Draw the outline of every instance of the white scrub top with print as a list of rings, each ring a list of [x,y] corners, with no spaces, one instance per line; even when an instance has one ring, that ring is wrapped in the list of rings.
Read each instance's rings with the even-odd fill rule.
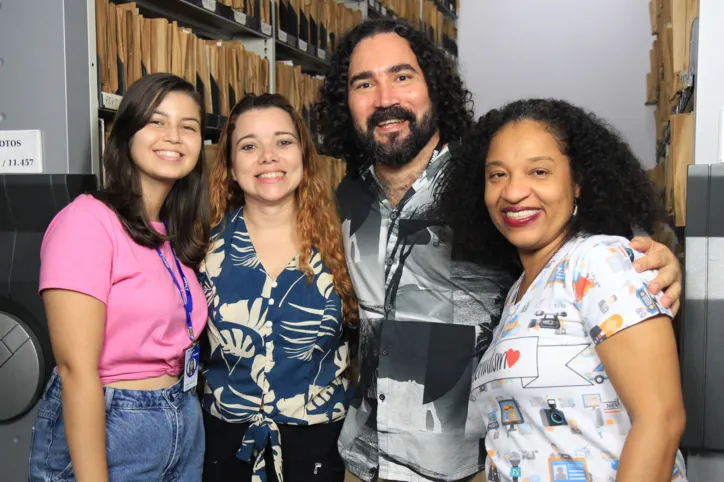
[[[488,453],[486,471],[487,481],[536,482],[615,482],[618,460],[631,425],[630,417],[618,397],[595,350],[595,345],[622,330],[658,315],[673,315],[660,304],[660,296],[651,296],[646,287],[657,276],[655,272],[636,273],[631,262],[643,255],[631,249],[626,238],[602,235],[573,237],[549,261],[519,302],[514,303],[522,278],[510,289],[499,326],[495,330],[493,341],[474,374],[472,396],[487,425],[486,446]],[[678,453],[671,481],[684,482],[686,478],[682,455]]]

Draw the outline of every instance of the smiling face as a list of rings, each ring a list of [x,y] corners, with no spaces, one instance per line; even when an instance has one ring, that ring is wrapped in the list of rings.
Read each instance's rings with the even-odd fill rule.
[[[202,146],[200,109],[198,105],[189,95],[179,92],[170,92],[163,99],[153,113],[148,124],[135,133],[130,142],[131,156],[139,171],[142,184],[152,182],[173,183],[189,174],[198,162]]]
[[[401,165],[411,161],[425,146],[436,132],[434,111],[423,72],[408,41],[394,33],[383,33],[366,38],[358,43],[351,56],[348,72],[349,86],[348,102],[358,138],[368,153],[375,161],[391,165]]]
[[[498,230],[520,251],[533,252],[553,246],[557,246],[566,235],[568,226],[574,207],[574,200],[579,196],[579,189],[573,182],[569,159],[561,152],[558,142],[542,124],[534,121],[525,120],[507,125],[498,131],[492,139],[486,160],[485,202],[491,217]]]
[[[286,201],[293,196],[303,177],[303,155],[298,133],[290,115],[279,107],[255,108],[242,114],[237,118],[231,140],[232,163],[233,175],[244,194],[246,202],[255,201],[270,205],[277,205]]]

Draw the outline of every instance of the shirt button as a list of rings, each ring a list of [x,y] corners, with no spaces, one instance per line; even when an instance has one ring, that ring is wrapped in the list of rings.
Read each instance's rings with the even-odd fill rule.
[[[391,304],[387,304],[385,307],[386,311],[392,311],[392,306]]]
[[[266,322],[266,326],[270,328],[272,327],[272,321],[270,320]]]
[[[275,304],[275,300],[272,298],[270,298],[269,301],[269,305],[273,305]]]
[[[394,261],[391,257],[389,258],[387,258],[386,263],[388,265],[392,265]]]
[[[272,283],[272,287],[276,288],[278,285],[277,281],[275,281]]]
[[[385,396],[384,394],[380,394],[379,397],[380,400],[383,401],[384,401],[386,397]]]
[[[383,349],[382,351],[382,355],[385,356],[387,356],[388,352],[386,349]]]
[[[397,212],[392,212],[390,216],[391,219],[393,220],[397,219],[398,215]]]

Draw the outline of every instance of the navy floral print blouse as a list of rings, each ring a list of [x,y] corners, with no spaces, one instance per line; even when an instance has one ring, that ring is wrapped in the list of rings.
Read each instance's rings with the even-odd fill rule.
[[[202,372],[205,382],[202,406],[208,413],[226,422],[251,424],[236,457],[254,464],[255,480],[265,480],[264,449],[270,441],[276,473],[281,481],[281,448],[277,424],[309,425],[334,422],[345,418],[351,393],[345,372],[349,364],[348,344],[343,336],[341,299],[333,289],[332,279],[317,250],[313,250],[309,263],[314,273],[313,282],[309,282],[298,266],[298,254],[274,281],[267,275],[251,242],[243,216],[243,207],[232,211],[212,234],[212,247],[201,265],[199,276],[208,304],[208,347],[202,351]]]

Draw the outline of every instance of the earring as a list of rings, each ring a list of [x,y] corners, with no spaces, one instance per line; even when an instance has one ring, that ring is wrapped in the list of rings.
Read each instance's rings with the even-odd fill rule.
[[[571,221],[575,219],[578,211],[577,200],[574,200],[574,206],[571,218]]]

